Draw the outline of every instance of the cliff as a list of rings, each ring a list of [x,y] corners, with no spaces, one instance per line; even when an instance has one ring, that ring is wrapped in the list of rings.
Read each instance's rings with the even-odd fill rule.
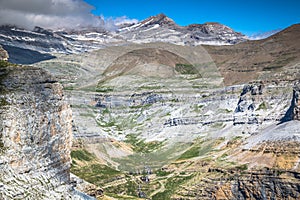
[[[7,52],[1,47],[1,44],[0,46],[0,60],[8,60],[8,56],[9,57]]]
[[[2,61],[0,69],[0,156],[0,199],[80,199],[81,197],[76,194],[70,183],[70,150],[72,138],[71,126],[72,116],[71,110],[69,106],[65,101],[62,91],[62,86],[45,71],[38,68],[18,66],[12,66],[4,61]]]

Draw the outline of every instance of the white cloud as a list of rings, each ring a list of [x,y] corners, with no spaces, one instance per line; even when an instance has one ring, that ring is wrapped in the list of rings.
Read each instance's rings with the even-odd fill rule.
[[[281,31],[283,29],[278,29],[274,30],[265,32],[261,32],[253,34],[249,36],[248,35],[248,39],[253,40],[259,40],[267,38]]]
[[[136,19],[130,19],[125,16],[121,16],[123,17],[119,17],[115,19],[114,20],[114,24],[116,25],[127,24],[138,23],[138,20]]]
[[[14,25],[25,28],[31,29],[37,26],[45,28],[56,29],[68,28],[69,29],[83,27],[102,27],[108,29],[113,29],[116,27],[116,23],[127,20],[130,21],[127,17],[123,17],[119,18],[106,20],[102,17],[96,16],[90,12],[95,8],[82,0],[25,0],[0,0],[0,25]]]

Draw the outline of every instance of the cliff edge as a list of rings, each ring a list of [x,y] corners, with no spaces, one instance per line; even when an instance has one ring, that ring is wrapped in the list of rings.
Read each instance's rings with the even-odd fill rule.
[[[0,180],[0,199],[83,199],[78,192],[74,190],[70,183],[70,151],[72,139],[72,131],[71,127],[72,115],[70,107],[66,102],[62,90],[62,86],[45,71],[41,69],[27,66],[19,66],[13,65],[1,60],[0,73]]]

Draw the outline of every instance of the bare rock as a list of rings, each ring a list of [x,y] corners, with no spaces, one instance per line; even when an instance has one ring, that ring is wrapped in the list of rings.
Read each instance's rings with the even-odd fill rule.
[[[0,97],[0,128],[1,126],[0,139],[0,199],[19,199],[23,198],[34,199],[80,199],[80,196],[73,193],[73,189],[70,183],[70,152],[72,137],[72,114],[69,105],[65,102],[62,90],[62,86],[45,71],[37,68],[17,66],[9,66],[0,68],[0,88],[1,92]]]
[[[9,57],[7,52],[1,47],[1,44],[0,46],[0,60],[4,60],[7,61]]]

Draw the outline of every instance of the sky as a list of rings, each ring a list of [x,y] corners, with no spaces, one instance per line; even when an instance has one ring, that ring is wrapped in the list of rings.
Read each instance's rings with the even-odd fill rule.
[[[0,0],[0,25],[9,24],[31,29],[37,26],[53,29],[74,28],[90,26],[95,27],[102,27],[109,30],[114,30],[117,24],[124,22],[136,22],[158,14],[163,13],[174,20],[178,24],[182,26],[195,23],[201,24],[207,22],[219,22],[247,35],[251,35],[287,27],[296,23],[300,23],[300,0],[287,0],[283,1],[273,0],[210,0],[203,1],[199,0],[98,0]]]
[[[92,12],[97,15],[101,14],[106,17],[111,17],[126,16],[131,19],[141,20],[160,13],[163,13],[174,20],[178,25],[186,25],[195,23],[218,22],[226,25],[237,31],[247,34],[252,34],[274,30],[281,28],[285,28],[296,23],[300,23],[300,0],[233,0],[150,0],[84,0],[97,8]]]

